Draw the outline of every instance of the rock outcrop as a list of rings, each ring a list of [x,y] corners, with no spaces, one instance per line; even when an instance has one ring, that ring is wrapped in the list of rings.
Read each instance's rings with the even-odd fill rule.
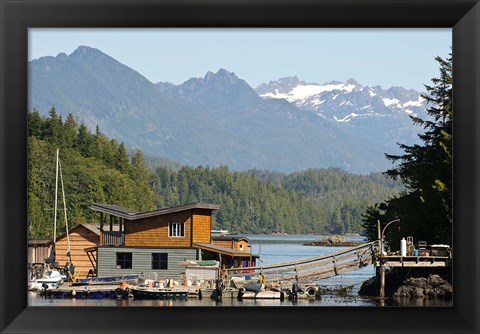
[[[360,242],[354,241],[351,240],[343,236],[337,235],[330,235],[332,236],[327,236],[320,239],[319,239],[305,243],[304,244],[304,245],[313,246],[355,246],[360,244]]]
[[[438,297],[443,297],[447,298],[451,297],[453,291],[453,287],[450,283],[446,281],[438,275],[434,274],[429,276],[428,278],[423,277],[413,278],[413,277],[408,279],[404,282],[405,284],[401,286],[393,293],[393,297],[398,298],[406,297],[411,298]]]

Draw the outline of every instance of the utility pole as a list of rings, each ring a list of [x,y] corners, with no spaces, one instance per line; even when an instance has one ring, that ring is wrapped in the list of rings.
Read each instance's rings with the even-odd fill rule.
[[[380,225],[380,220],[377,220],[377,225],[379,242],[380,252],[379,258],[380,264],[380,290],[379,295],[382,300],[385,296],[385,270],[383,260],[383,244],[384,234],[386,229],[390,224],[400,222],[400,219],[394,219],[386,224],[382,231]]]
[[[379,243],[379,255],[380,269],[379,267],[380,275],[380,286],[379,297],[383,299],[385,295],[385,272],[382,259],[383,255],[383,246],[381,229],[381,225],[379,220],[377,220],[378,237]]]

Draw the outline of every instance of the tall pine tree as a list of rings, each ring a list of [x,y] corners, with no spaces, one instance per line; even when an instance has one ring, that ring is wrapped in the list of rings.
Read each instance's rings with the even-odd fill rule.
[[[407,188],[399,196],[386,200],[385,217],[396,217],[401,219],[401,232],[392,233],[389,241],[396,244],[402,236],[412,235],[416,240],[425,240],[429,243],[451,243],[452,229],[452,59],[451,54],[445,59],[438,57],[434,58],[439,63],[440,77],[432,79],[432,86],[425,85],[428,94],[423,96],[430,106],[427,110],[429,117],[428,121],[412,116],[413,122],[423,127],[425,131],[419,136],[424,145],[399,145],[404,150],[404,155],[386,155],[386,157],[394,162],[400,162],[398,166],[385,172],[393,179],[400,179]],[[370,208],[365,220],[365,229],[376,229],[376,225],[368,220],[375,216]],[[376,235],[373,231],[369,231],[368,235]]]

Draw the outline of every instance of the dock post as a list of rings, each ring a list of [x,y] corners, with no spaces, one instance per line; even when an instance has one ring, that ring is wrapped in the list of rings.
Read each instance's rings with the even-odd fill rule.
[[[382,298],[382,300],[385,296],[385,269],[382,262],[380,262],[380,298]]]
[[[383,255],[383,237],[381,231],[381,225],[379,220],[377,220],[377,228],[379,244],[379,255],[380,269],[379,267],[380,273],[380,286],[379,297],[383,299],[385,295],[385,270],[384,268],[382,259]]]

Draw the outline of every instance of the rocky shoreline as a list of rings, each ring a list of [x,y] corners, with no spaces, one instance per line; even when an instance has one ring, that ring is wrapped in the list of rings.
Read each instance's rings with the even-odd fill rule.
[[[451,272],[446,270],[438,270],[434,272],[424,269],[420,269],[408,271],[399,269],[393,270],[386,274],[385,297],[402,298],[439,298],[452,299],[453,289],[451,282]],[[379,283],[375,276],[370,279],[363,283],[359,291],[359,296],[364,296],[379,297]]]
[[[320,239],[315,240],[304,243],[303,245],[310,246],[340,246],[351,247],[356,246],[360,244],[360,242],[354,241],[351,240],[345,237],[338,235],[330,235],[332,236],[327,236]]]

